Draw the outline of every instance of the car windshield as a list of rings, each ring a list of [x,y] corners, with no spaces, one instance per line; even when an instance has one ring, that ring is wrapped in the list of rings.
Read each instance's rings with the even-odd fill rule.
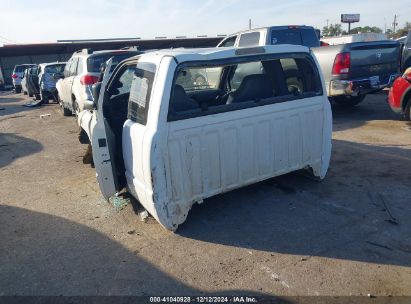
[[[137,54],[136,52],[124,52],[120,53],[109,53],[98,55],[92,56],[87,59],[87,68],[88,72],[93,73],[99,73],[101,65],[111,58],[113,57],[113,60],[112,67],[110,71],[111,73],[117,65],[123,60]]]
[[[20,73],[24,72],[26,68],[30,67],[31,66],[23,65],[18,65],[20,66],[16,66],[14,72],[19,73]]]
[[[56,65],[51,65],[46,67],[45,69],[45,73],[52,74],[59,73],[63,73],[65,66],[64,64],[60,64]]]

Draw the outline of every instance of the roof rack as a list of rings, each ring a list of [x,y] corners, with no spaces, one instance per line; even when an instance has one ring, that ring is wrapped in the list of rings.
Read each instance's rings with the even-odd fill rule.
[[[93,50],[90,48],[86,48],[76,51],[76,53],[91,54],[93,53]]]
[[[139,46],[126,46],[120,49],[121,50],[126,50],[135,51],[139,51]]]

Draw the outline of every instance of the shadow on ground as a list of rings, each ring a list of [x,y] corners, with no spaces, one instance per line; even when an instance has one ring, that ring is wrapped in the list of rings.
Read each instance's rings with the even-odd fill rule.
[[[9,93],[0,93],[0,121],[7,120],[11,118],[21,117],[25,115],[24,113],[30,111],[34,109],[44,108],[46,112],[48,107],[54,107],[59,106],[53,102],[41,106],[32,107],[28,107],[24,106],[25,103],[29,103],[34,102],[32,98],[26,97],[21,94],[16,95]],[[9,117],[3,117],[7,115]]]
[[[0,168],[4,167],[8,165],[18,158],[24,157],[33,154],[40,152],[43,148],[42,144],[34,140],[20,136],[16,134],[12,133],[0,133],[0,151],[1,155],[0,162]]]
[[[331,102],[333,118],[333,131],[341,131],[361,127],[369,121],[378,120],[400,120],[401,116],[393,112],[386,101],[388,92],[384,91],[379,93],[369,95],[363,102],[356,106],[352,107],[345,107]]]
[[[25,100],[24,96],[22,95],[11,96],[10,93],[0,93],[0,97],[3,97],[0,102],[0,104],[8,104],[20,102]]]
[[[208,199],[201,205],[195,205],[188,215],[188,219],[176,232],[185,237],[212,243],[276,253],[292,254],[306,256],[317,256],[365,262],[411,266],[411,230],[409,198],[411,191],[411,151],[396,147],[377,147],[342,141],[334,140],[333,153],[330,170],[324,182],[318,182],[295,173],[279,177]],[[389,222],[388,207],[391,213],[399,221],[398,225]],[[397,176],[402,176],[402,180],[397,180]]]
[[[0,205],[0,237],[1,241],[0,254],[0,295],[60,295],[71,296],[84,295],[163,295],[167,296],[178,295],[200,295],[204,293],[188,286],[160,270],[143,259],[136,253],[131,252],[116,242],[104,235],[90,228],[62,218],[15,207]],[[225,291],[218,294],[223,295],[251,293],[248,291]]]

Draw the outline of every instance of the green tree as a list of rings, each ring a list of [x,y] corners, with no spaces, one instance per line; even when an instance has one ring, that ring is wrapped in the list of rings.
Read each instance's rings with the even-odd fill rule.
[[[351,30],[351,34],[364,33],[382,33],[383,31],[383,30],[375,26],[371,27],[370,26],[367,26],[363,27],[356,27],[352,29]]]
[[[411,29],[411,22],[406,22],[404,27],[400,29],[395,33],[395,37],[398,38],[404,36],[406,36]]]
[[[323,27],[323,32],[322,30],[323,36],[336,36],[341,35],[343,31],[342,30],[342,25],[340,24],[331,24],[328,26]]]

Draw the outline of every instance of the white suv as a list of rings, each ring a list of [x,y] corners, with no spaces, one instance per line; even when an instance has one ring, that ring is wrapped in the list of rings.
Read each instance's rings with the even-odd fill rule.
[[[73,114],[77,114],[84,110],[86,103],[86,108],[93,106],[93,99],[91,91],[91,86],[98,81],[100,74],[100,67],[109,59],[113,57],[113,61],[116,65],[123,60],[127,58],[142,53],[135,50],[118,50],[96,51],[94,52],[90,49],[83,49],[74,53],[67,63],[62,77],[56,84],[59,102],[64,116],[69,116]]]

